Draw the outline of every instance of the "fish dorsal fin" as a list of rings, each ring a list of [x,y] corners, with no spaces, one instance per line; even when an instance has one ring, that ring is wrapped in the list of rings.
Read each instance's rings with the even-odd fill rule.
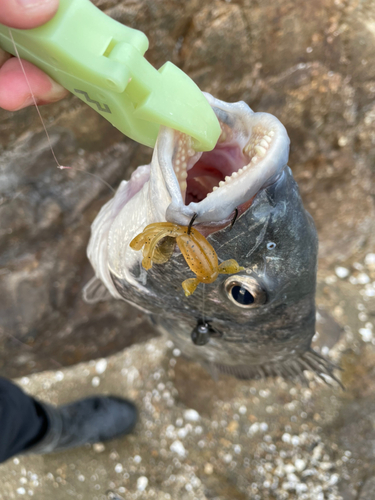
[[[105,286],[101,281],[101,280],[94,276],[84,287],[82,293],[84,301],[89,304],[94,304],[98,302],[105,301],[112,299],[112,297],[110,293]]]

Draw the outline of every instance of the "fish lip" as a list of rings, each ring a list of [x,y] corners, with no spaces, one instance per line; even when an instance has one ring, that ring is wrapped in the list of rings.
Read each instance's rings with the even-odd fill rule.
[[[180,133],[166,127],[161,127],[156,147],[156,152],[163,180],[171,199],[166,211],[166,221],[183,225],[188,225],[193,215],[197,214],[196,223],[205,226],[229,223],[233,216],[234,210],[249,201],[262,189],[276,181],[286,166],[288,161],[290,141],[285,128],[277,118],[267,113],[255,113],[244,102],[232,103],[221,102],[205,92],[206,97],[222,125],[233,132],[232,140],[227,144],[237,144],[237,153],[244,155],[237,169],[244,168],[243,172],[230,180],[198,202],[184,203],[181,187],[175,171],[176,150],[180,147],[182,140],[187,142],[185,158],[187,165],[187,173],[203,158],[213,152],[217,153],[219,148],[225,147],[225,142],[217,145],[212,152],[202,153],[195,152],[189,138]],[[264,158],[255,158],[255,164],[247,167],[244,149],[253,141],[253,131],[261,129],[273,133],[272,139]]]

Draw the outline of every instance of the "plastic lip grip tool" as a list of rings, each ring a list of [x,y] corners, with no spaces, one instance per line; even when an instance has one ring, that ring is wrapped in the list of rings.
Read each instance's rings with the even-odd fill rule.
[[[144,145],[154,147],[161,124],[180,131],[193,137],[195,150],[208,151],[214,148],[221,132],[219,122],[204,96],[196,85],[185,73],[169,61],[157,71],[143,56],[148,47],[148,40],[144,33],[125,26],[104,14],[88,0],[61,0],[57,15],[43,26],[28,30],[11,29],[12,35],[20,56],[42,69],[52,78],[89,105],[127,136]],[[9,33],[9,28],[0,24],[0,47],[15,56],[14,46]]]

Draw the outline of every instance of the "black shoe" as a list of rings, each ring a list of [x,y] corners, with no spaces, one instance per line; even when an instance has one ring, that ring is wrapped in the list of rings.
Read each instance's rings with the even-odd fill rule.
[[[130,401],[112,396],[97,396],[80,400],[58,408],[37,401],[47,416],[48,426],[46,433],[40,440],[25,451],[26,454],[32,453],[43,454],[81,446],[87,443],[94,443],[109,440],[130,433],[133,429],[137,419],[137,409]]]

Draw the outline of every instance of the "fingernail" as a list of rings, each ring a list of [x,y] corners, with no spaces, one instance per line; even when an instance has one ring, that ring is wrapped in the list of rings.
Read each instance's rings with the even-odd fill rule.
[[[33,8],[48,4],[53,2],[54,3],[55,3],[54,0],[17,0],[18,4],[22,6],[24,8]]]
[[[48,77],[51,83],[51,87],[50,91],[43,96],[43,97],[46,102],[55,102],[63,98],[69,94],[69,91],[67,90],[59,84],[52,79]]]

